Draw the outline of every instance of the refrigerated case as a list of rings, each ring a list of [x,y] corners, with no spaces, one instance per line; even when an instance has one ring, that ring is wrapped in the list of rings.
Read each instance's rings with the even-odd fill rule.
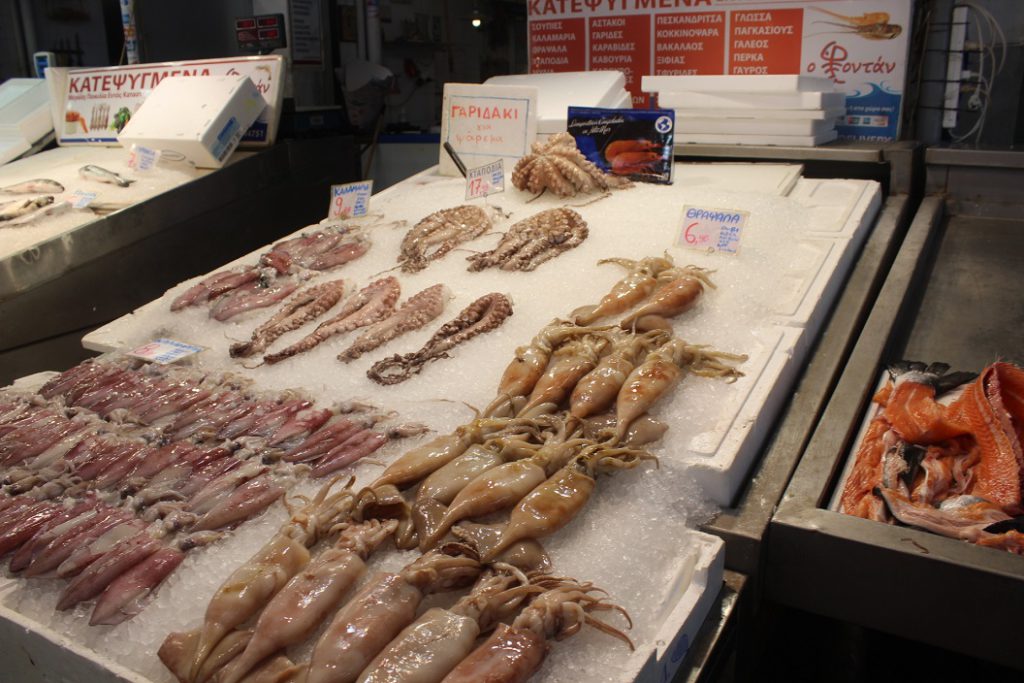
[[[888,525],[842,514],[829,507],[855,443],[872,396],[889,363],[903,359],[948,362],[954,369],[976,371],[997,359],[1020,360],[1024,341],[1024,300],[1019,296],[1024,279],[1020,186],[1024,175],[1024,155],[1018,152],[933,148],[926,150],[927,193],[915,215],[836,386],[772,520],[764,580],[767,597],[778,603],[1020,669],[1024,664],[1014,627],[1024,606],[1024,559],[1008,552],[983,548],[909,527]]]

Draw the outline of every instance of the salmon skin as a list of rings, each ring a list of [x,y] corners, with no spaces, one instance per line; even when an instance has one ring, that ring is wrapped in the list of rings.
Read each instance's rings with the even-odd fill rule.
[[[888,367],[890,381],[872,397],[876,408],[840,494],[840,511],[871,520],[903,524],[986,546],[1024,554],[1024,456],[1020,443],[1024,428],[1024,370],[1008,362],[993,363],[979,373],[951,372],[948,364],[901,361]]]

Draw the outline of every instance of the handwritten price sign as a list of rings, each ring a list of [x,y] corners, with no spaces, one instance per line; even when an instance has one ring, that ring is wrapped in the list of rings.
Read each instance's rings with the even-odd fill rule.
[[[168,364],[203,350],[203,347],[188,344],[165,338],[161,338],[139,347],[129,352],[128,355],[148,361],[160,364]]]
[[[678,246],[709,252],[722,252],[734,255],[738,253],[742,231],[749,216],[749,212],[724,209],[690,206],[684,206],[682,224],[676,242]]]
[[[351,218],[364,216],[368,214],[370,198],[372,194],[373,180],[331,186],[331,197],[328,214],[328,218]]]
[[[466,178],[466,200],[470,200],[504,192],[505,173],[503,160],[500,159],[494,162],[468,170]]]

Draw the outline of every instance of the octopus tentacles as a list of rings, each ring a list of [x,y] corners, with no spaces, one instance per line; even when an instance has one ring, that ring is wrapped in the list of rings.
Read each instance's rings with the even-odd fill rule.
[[[253,331],[250,341],[233,344],[228,351],[232,357],[247,357],[261,352],[271,345],[274,341],[287,332],[297,329],[309,321],[318,318],[337,303],[345,293],[346,284],[343,278],[305,288],[295,294],[283,304],[279,311],[268,320]]]
[[[479,236],[491,229],[492,223],[489,214],[480,206],[462,205],[434,212],[421,220],[404,237],[400,249],[399,262],[403,272],[411,273],[421,271],[432,261],[442,257],[456,246]]]
[[[268,364],[276,363],[313,348],[332,336],[370,325],[383,319],[392,313],[400,294],[400,285],[395,277],[386,277],[373,282],[351,296],[342,303],[341,309],[337,315],[321,324],[310,334],[282,351],[264,356],[264,362]]]
[[[393,315],[371,326],[347,349],[337,356],[340,361],[347,362],[358,358],[362,355],[379,347],[407,331],[419,329],[439,316],[443,311],[450,294],[442,283],[427,288],[406,300]]]
[[[402,355],[397,354],[377,362],[366,373],[371,380],[383,385],[390,385],[399,383],[418,373],[427,362],[448,356],[448,351],[471,338],[494,329],[501,325],[513,312],[511,301],[505,295],[498,293],[490,293],[479,298],[466,307],[457,317],[443,325],[419,351]]]
[[[544,262],[580,244],[587,238],[589,231],[586,223],[580,214],[569,208],[556,208],[543,211],[513,225],[504,235],[495,249],[468,257],[470,271],[477,271],[496,266],[504,270],[531,271]]]
[[[513,170],[512,183],[516,188],[538,194],[548,189],[561,197],[570,197],[582,192],[606,191],[614,187],[625,187],[631,184],[628,180],[606,174],[584,157],[577,147],[574,137],[570,133],[562,132],[552,136],[544,143],[534,142],[530,153],[518,161]]]

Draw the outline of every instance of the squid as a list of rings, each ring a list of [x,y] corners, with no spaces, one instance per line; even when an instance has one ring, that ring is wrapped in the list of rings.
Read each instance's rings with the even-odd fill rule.
[[[688,266],[681,268],[673,268],[661,272],[657,278],[660,285],[650,296],[650,300],[621,321],[620,326],[625,330],[635,329],[640,321],[649,321],[650,316],[656,316],[661,318],[677,316],[693,307],[703,292],[705,285],[714,288],[709,276],[710,272],[695,266]]]
[[[567,343],[555,350],[550,366],[538,380],[529,396],[528,401],[518,412],[518,417],[531,417],[546,404],[552,404],[556,406],[569,396],[578,381],[594,369],[600,361],[602,352],[608,347],[609,341],[605,338],[586,337]]]
[[[747,361],[747,356],[707,350],[704,346],[691,345],[680,339],[672,339],[648,354],[643,363],[635,368],[626,379],[616,397],[616,427],[610,438],[611,444],[617,444],[624,438],[631,424],[644,413],[682,377],[684,370],[704,377],[724,377],[733,381],[744,374],[728,363]]]
[[[607,449],[599,444],[587,448],[534,488],[518,502],[512,510],[507,524],[496,526],[454,527],[453,532],[459,537],[469,541],[477,550],[482,562],[490,562],[515,543],[526,540],[535,540],[553,534],[571,522],[587,503],[595,487],[595,475],[600,472],[631,468],[646,460],[657,460],[645,451],[626,449]]]
[[[283,648],[300,643],[339,605],[366,570],[365,559],[396,530],[397,522],[371,520],[358,524],[347,525],[332,548],[320,554],[301,572],[292,578],[271,600],[263,610],[253,629],[252,636],[243,652],[223,669],[218,678],[218,683],[237,683],[264,659]]]
[[[309,548],[334,524],[351,512],[354,500],[349,486],[336,493],[331,492],[338,480],[334,479],[323,486],[314,498],[292,513],[291,517],[273,537],[244,565],[231,574],[210,600],[193,649],[188,655],[188,681],[195,681],[204,662],[228,633],[258,613],[283,586],[310,562]]]
[[[380,651],[414,620],[418,608],[425,594],[450,590],[466,585],[479,575],[482,566],[468,546],[452,543],[427,553],[397,573],[376,573],[338,613],[315,645],[306,675],[306,683],[352,683]]]
[[[622,614],[631,626],[629,617],[625,610],[594,595],[604,593],[589,583],[580,583],[570,579],[546,578],[533,580],[537,584],[550,586],[549,590],[536,597],[510,625],[500,624],[491,637],[464,659],[443,679],[443,683],[524,683],[539,669],[549,649],[548,639],[560,640],[577,633],[585,623],[625,642],[633,651],[634,645],[623,632],[590,615],[595,611],[616,611]]]
[[[620,314],[639,303],[653,292],[658,283],[658,275],[674,267],[671,257],[664,257],[649,257],[638,261],[620,258],[609,258],[598,261],[599,265],[610,263],[622,266],[629,271],[627,275],[615,284],[596,306],[588,306],[577,309],[572,315],[577,325],[588,325],[601,318]]]
[[[437,683],[472,651],[479,635],[492,629],[501,620],[516,615],[525,599],[544,591],[542,587],[530,585],[528,577],[509,565],[498,565],[496,571],[489,571],[479,580],[471,592],[459,600],[449,609],[437,607],[430,609],[401,632],[370,664],[358,679],[358,683]]]

